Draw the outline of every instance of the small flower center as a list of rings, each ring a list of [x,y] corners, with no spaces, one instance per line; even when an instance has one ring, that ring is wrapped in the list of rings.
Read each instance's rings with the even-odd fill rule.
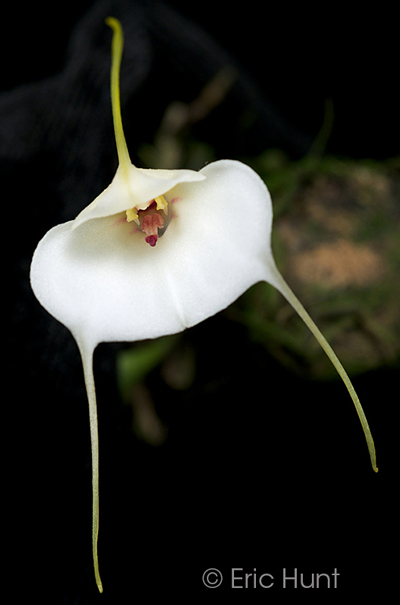
[[[150,202],[149,206],[143,210],[133,208],[126,211],[126,221],[128,222],[135,221],[141,231],[146,235],[145,240],[151,247],[155,246],[159,237],[165,232],[159,234],[158,229],[165,229],[168,225],[165,219],[168,214],[168,203],[163,196],[159,196]]]

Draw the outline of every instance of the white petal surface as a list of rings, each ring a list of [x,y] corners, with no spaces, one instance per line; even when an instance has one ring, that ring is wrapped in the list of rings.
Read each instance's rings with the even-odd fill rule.
[[[178,184],[168,194],[172,216],[169,226],[154,248],[145,243],[143,233],[135,230],[133,223],[125,223],[123,214],[88,220],[75,229],[73,221],[58,226],[49,231],[38,245],[32,262],[31,279],[35,295],[48,311],[71,330],[77,340],[93,347],[104,341],[132,341],[174,333],[196,324],[228,306],[249,287],[260,280],[266,280],[275,285],[275,268],[270,249],[272,210],[269,193],[259,176],[248,167],[238,162],[226,160],[210,164],[198,173],[206,180]]]
[[[119,166],[112,182],[98,197],[77,216],[74,222],[74,228],[86,221],[95,218],[105,217],[135,207],[139,209],[145,209],[151,200],[167,192],[179,183],[199,181],[204,179],[200,172],[189,170],[140,169],[131,164],[127,166]]]

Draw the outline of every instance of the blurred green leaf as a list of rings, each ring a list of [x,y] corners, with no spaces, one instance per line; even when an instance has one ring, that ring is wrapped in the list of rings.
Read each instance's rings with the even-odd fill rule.
[[[146,341],[121,351],[117,356],[116,366],[118,386],[122,395],[125,400],[129,399],[129,394],[134,385],[142,381],[147,374],[162,362],[162,361],[175,345],[180,336],[178,335],[172,335],[153,340]]]

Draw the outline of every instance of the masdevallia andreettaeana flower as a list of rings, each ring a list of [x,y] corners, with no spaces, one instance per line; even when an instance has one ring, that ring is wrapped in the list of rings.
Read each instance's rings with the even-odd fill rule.
[[[123,35],[120,23],[115,18],[107,18],[107,24],[113,29],[111,83],[112,109],[119,165],[112,183],[72,221],[55,226],[40,241],[34,254],[31,269],[31,284],[35,295],[48,312],[70,329],[78,345],[81,355],[89,404],[92,451],[93,527],[92,541],[95,575],[98,588],[102,591],[97,554],[99,507],[98,474],[98,438],[96,400],[92,361],[94,349],[100,342],[133,341],[177,333],[202,321],[228,306],[253,284],[263,280],[276,287],[295,309],[318,340],[343,380],[353,400],[365,434],[373,468],[377,472],[374,444],[364,412],[348,376],[331,348],[280,274],[273,259],[270,241],[273,214],[269,192],[260,177],[249,167],[237,161],[227,160],[212,162],[199,171],[140,169],[131,164],[122,127],[119,93],[119,74],[123,45]]]

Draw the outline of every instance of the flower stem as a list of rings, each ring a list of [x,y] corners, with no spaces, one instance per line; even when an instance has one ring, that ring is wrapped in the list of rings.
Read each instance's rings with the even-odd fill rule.
[[[274,284],[281,293],[293,307],[315,337],[339,374],[345,385],[353,401],[363,429],[367,443],[373,470],[377,472],[375,447],[371,432],[369,427],[368,422],[356,392],[346,372],[338,358],[329,344],[309,315],[283,278],[276,267],[274,267]]]
[[[86,388],[89,406],[89,413],[92,457],[92,542],[93,560],[96,583],[100,592],[104,592],[100,577],[98,561],[97,547],[99,527],[99,456],[98,429],[97,410],[95,386],[93,372],[93,350],[88,351],[86,347],[80,346]]]
[[[127,169],[131,164],[130,158],[123,130],[120,102],[120,87],[119,83],[120,75],[120,67],[124,42],[122,26],[118,20],[113,17],[108,17],[105,21],[108,26],[113,30],[113,34],[111,54],[112,58],[111,63],[111,94],[112,110],[117,151],[120,165],[123,170]]]

